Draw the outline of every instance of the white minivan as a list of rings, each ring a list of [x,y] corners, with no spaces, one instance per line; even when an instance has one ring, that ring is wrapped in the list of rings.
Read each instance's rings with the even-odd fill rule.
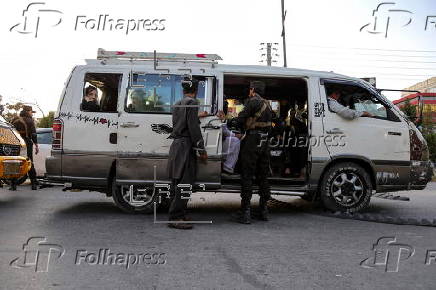
[[[242,109],[250,81],[259,80],[266,84],[265,98],[269,100],[277,118],[271,134],[264,139],[270,144],[271,160],[271,173],[269,178],[272,194],[299,195],[308,200],[320,200],[328,209],[353,212],[368,206],[372,193],[424,188],[433,175],[427,145],[419,130],[388,100],[375,88],[363,80],[328,72],[276,67],[218,64],[219,56],[204,54],[185,54],[108,51],[99,49],[97,58],[75,67],[67,81],[59,103],[53,128],[53,142],[51,155],[45,160],[48,181],[63,183],[69,189],[85,189],[105,192],[123,210],[129,212],[151,212],[156,204],[164,205],[169,182],[166,170],[168,154],[172,140],[168,138],[172,129],[171,106],[182,97],[181,81],[186,74],[200,80],[198,96],[202,111],[207,111],[209,115],[201,119],[201,126],[208,153],[208,163],[198,163],[197,191],[240,192],[240,176],[222,174],[222,164],[226,156],[222,149],[222,121],[215,116],[226,102],[228,117],[235,116]],[[369,111],[374,117],[362,117],[352,120],[345,119],[330,110],[326,92],[332,88],[340,91],[342,104],[356,110]],[[90,87],[95,90],[96,104],[91,111],[82,104]],[[236,172],[241,169],[237,163]]]

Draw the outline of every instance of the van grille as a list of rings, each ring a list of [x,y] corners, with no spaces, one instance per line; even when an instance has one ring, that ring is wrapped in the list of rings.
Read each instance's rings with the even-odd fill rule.
[[[0,156],[19,156],[20,152],[20,145],[1,144],[0,144]]]

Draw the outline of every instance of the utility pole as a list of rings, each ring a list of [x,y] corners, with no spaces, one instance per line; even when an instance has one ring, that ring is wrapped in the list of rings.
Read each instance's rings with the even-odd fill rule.
[[[277,51],[278,49],[275,47],[273,47],[278,45],[278,43],[260,43],[261,47],[260,50],[266,50],[266,53],[262,53],[261,56],[263,59],[259,62],[265,62],[266,60],[267,66],[271,66],[273,62],[278,62],[272,58],[280,56],[276,53],[273,54],[273,51]]]
[[[267,66],[271,66],[272,62],[271,49],[272,44],[270,43],[265,44],[267,45],[266,50],[266,58]]]
[[[284,0],[281,0],[281,9],[282,27],[282,34],[281,34],[283,41],[283,51],[284,67],[287,67],[287,63],[286,48],[286,42],[285,25],[285,20],[287,11],[284,8]]]

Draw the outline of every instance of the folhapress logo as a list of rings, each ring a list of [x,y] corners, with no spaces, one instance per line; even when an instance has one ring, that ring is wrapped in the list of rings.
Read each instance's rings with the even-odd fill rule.
[[[10,266],[17,268],[33,268],[35,272],[48,272],[49,264],[53,259],[53,256],[57,260],[63,256],[65,252],[64,248],[60,245],[48,243],[47,238],[43,237],[30,237],[27,241],[23,246],[24,256],[16,258],[10,262]]]
[[[147,31],[148,32],[165,31],[167,19],[159,17],[113,17],[109,14],[98,14],[90,17],[86,15],[77,15],[74,19],[74,25],[70,28],[76,32],[114,32],[123,33],[126,35]],[[47,9],[44,2],[31,2],[22,12],[22,18],[20,22],[9,28],[10,32],[16,32],[22,34],[26,34],[33,35],[36,39],[42,30],[52,28],[61,24],[64,17],[66,24],[64,25],[69,25],[68,18],[59,10]]]
[[[399,268],[400,262],[408,259],[414,255],[415,251],[413,247],[409,245],[396,243],[396,237],[382,237],[377,240],[372,249],[374,251],[373,256],[362,261],[360,265],[365,268],[383,268],[387,272],[398,272]]]
[[[45,2],[32,2],[23,10],[22,15],[22,20],[17,24],[13,25],[10,29],[11,33],[14,31],[23,34],[33,34],[36,39],[38,36],[39,30],[43,27],[47,26],[54,27],[59,25],[62,21],[62,12],[58,10],[48,9],[45,8]]]

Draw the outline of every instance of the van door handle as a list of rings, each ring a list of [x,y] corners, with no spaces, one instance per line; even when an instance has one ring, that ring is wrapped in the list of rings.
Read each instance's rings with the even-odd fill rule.
[[[343,131],[339,128],[332,128],[334,129],[327,130],[326,133],[329,134],[343,134]]]
[[[110,133],[109,138],[109,142],[112,144],[117,144],[117,133]]]
[[[134,128],[139,127],[139,124],[137,124],[133,122],[125,122],[127,123],[122,123],[120,126],[123,128]]]
[[[220,119],[214,118],[216,119],[212,119],[205,125],[201,127],[206,130],[207,129],[220,129],[221,127],[221,125],[213,125],[212,122],[215,121],[221,121]]]
[[[401,132],[389,131],[388,130],[388,135],[400,136],[403,134]]]
[[[201,127],[204,129],[220,129],[221,127],[222,126],[208,124],[204,126]]]

